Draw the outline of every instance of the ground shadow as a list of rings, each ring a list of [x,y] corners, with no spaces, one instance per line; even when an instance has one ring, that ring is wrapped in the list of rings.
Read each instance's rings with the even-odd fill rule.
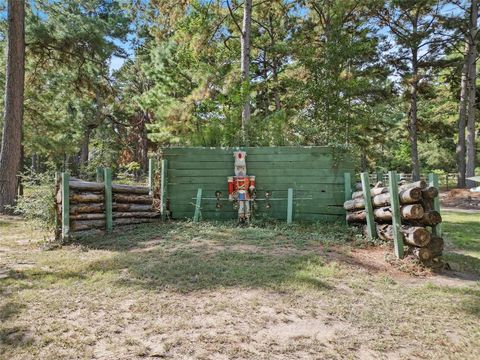
[[[125,230],[101,238],[93,237],[80,239],[78,243],[87,248],[116,251],[113,257],[90,264],[86,272],[107,271],[123,272],[119,283],[126,286],[140,286],[152,288],[167,288],[185,291],[204,289],[216,287],[228,287],[241,286],[274,288],[286,283],[294,283],[298,286],[327,290],[332,288],[328,281],[334,271],[321,252],[318,241],[326,234],[320,234],[315,227],[302,233],[293,228],[271,226],[267,227],[237,228],[228,224],[194,224],[183,222],[177,222],[153,226],[143,226]],[[332,230],[328,228],[324,233],[328,233]]]

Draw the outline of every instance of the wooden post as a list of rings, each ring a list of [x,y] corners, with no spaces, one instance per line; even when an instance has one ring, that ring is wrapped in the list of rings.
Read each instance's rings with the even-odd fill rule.
[[[162,160],[161,161],[161,182],[160,187],[161,185],[160,194],[161,206],[160,210],[162,218],[164,218],[166,214],[167,191],[168,179],[167,175],[168,165],[168,161],[164,159]]]
[[[351,174],[349,173],[344,173],[344,187],[345,197],[345,201],[351,200],[352,198],[352,187]]]
[[[55,182],[54,203],[54,218],[55,236],[55,240],[59,240],[59,232],[60,224],[57,209],[58,206],[56,198],[58,191],[60,190],[61,174],[60,172],[56,171],[55,174]]]
[[[428,174],[429,186],[433,186],[439,190],[439,183],[438,174],[432,173]],[[442,235],[442,231],[441,224],[439,224],[433,227],[432,228],[432,233],[437,236],[441,237]],[[440,213],[440,209],[439,196],[438,196],[433,199],[434,206],[434,210]]]
[[[199,221],[200,217],[201,207],[202,194],[202,190],[200,187],[197,191],[197,193],[195,209],[193,220],[195,223]]]
[[[293,188],[288,188],[287,203],[287,224],[291,224],[293,219]]]
[[[351,173],[344,173],[344,196],[345,201],[351,200],[352,198],[352,186]],[[346,221],[346,222],[348,226],[348,221]]]
[[[400,259],[403,258],[404,252],[403,239],[403,235],[400,231],[401,221],[400,207],[400,203],[398,195],[398,184],[396,180],[397,176],[396,171],[389,171],[389,189],[391,201],[392,223],[393,227],[394,249],[396,257]]]
[[[70,176],[68,172],[63,172],[61,175],[61,180],[62,214],[62,241],[68,240],[70,233],[70,229],[69,210],[70,206],[69,201],[69,184]]]
[[[110,168],[104,168],[104,187],[105,217],[106,231],[111,232],[113,228],[112,205],[112,172]]]
[[[155,166],[154,159],[149,159],[148,164],[148,186],[150,190],[148,194],[153,195],[154,187],[154,182]]]
[[[367,228],[368,238],[372,239],[377,237],[376,231],[376,227],[374,219],[372,202],[370,190],[369,173],[364,171],[361,175],[362,190],[364,195],[365,207],[367,224]]]
[[[103,182],[104,177],[103,174],[104,176],[104,171],[102,167],[97,167],[96,170],[96,181],[100,183]]]
[[[379,182],[383,182],[383,172],[377,170],[376,173],[376,181]]]

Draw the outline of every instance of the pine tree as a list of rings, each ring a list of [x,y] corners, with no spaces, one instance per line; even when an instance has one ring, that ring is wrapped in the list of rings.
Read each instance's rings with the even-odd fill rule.
[[[5,110],[0,157],[0,213],[5,212],[8,206],[14,205],[16,195],[18,176],[21,161],[23,113],[25,62],[25,34],[24,30],[25,8],[24,0],[8,0],[8,41],[7,58],[5,100]]]

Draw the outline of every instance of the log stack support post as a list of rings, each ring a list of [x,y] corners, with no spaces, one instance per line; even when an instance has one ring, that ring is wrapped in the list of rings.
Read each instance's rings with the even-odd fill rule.
[[[61,223],[57,209],[57,203],[56,196],[59,190],[60,190],[61,178],[61,172],[56,171],[55,174],[55,184],[54,195],[55,193],[54,202],[54,220],[55,236],[55,240],[59,240],[61,232],[60,225]]]
[[[105,225],[107,233],[113,231],[113,223],[112,200],[112,172],[110,168],[104,168],[104,195],[105,217]]]
[[[201,208],[202,194],[202,188],[199,188],[197,191],[196,202],[195,206],[195,210],[193,220],[193,222],[197,223],[200,219]]]
[[[62,206],[61,210],[62,228],[62,241],[68,240],[70,233],[70,220],[69,216],[70,208],[70,201],[69,186],[70,176],[68,172],[63,172],[61,175],[61,194]]]
[[[439,181],[438,174],[433,173],[429,173],[428,176],[429,186],[439,189]],[[437,224],[437,225],[432,227],[432,233],[437,236],[441,237],[442,233],[441,224]],[[440,213],[440,207],[439,196],[437,195],[433,200],[433,204],[434,210]]]
[[[166,215],[167,193],[167,188],[168,184],[167,183],[168,179],[167,175],[168,164],[168,160],[162,158],[161,163],[161,177],[160,182],[161,180],[160,189],[160,210],[161,216],[164,220]]]
[[[396,257],[400,259],[403,258],[404,251],[403,240],[403,235],[400,230],[401,224],[400,201],[399,202],[398,190],[397,175],[396,171],[389,171],[389,190],[391,198],[391,204],[392,220],[394,243],[394,249]]]
[[[379,182],[383,182],[383,172],[382,172],[378,170],[376,172],[376,181]]]
[[[287,197],[287,224],[291,224],[293,220],[293,188],[288,188]]]
[[[154,159],[149,159],[148,164],[148,179],[149,195],[153,195],[154,189],[154,185],[155,169],[155,164]]]
[[[345,201],[351,200],[352,198],[352,189],[353,185],[352,184],[351,173],[344,173],[344,192],[345,198],[344,196]],[[348,221],[346,221],[346,222],[348,226]]]
[[[96,181],[100,183],[103,182],[104,178],[104,169],[101,167],[97,167],[96,170]]]
[[[374,219],[373,209],[371,196],[370,189],[369,174],[370,173],[366,172],[361,173],[361,177],[362,189],[365,203],[365,207],[367,224],[367,234],[369,239],[377,238],[376,225]]]

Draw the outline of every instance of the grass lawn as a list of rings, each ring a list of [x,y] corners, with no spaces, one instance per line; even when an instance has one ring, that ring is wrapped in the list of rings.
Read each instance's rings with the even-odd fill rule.
[[[89,238],[51,250],[42,250],[43,235],[31,229],[20,219],[0,217],[0,359],[143,359],[147,358],[224,359],[238,358],[247,359],[372,359],[480,359],[480,353],[480,228],[478,215],[449,213],[444,215],[447,246],[446,258],[453,270],[434,275],[422,270],[404,272],[402,268],[411,269],[405,260],[392,266],[385,260],[393,251],[387,246],[370,246],[342,225],[294,225],[274,224],[239,229],[231,224],[194,224],[185,222],[125,228],[109,236]]]

